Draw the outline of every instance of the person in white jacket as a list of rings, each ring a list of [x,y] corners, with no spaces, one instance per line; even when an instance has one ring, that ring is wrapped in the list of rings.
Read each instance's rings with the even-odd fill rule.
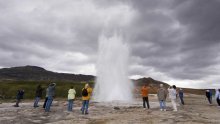
[[[216,89],[215,97],[219,108],[220,108],[220,89]]]
[[[173,86],[168,88],[169,96],[170,99],[173,107],[173,111],[177,111],[176,99],[177,97],[176,87],[174,84]]]
[[[71,87],[68,92],[68,111],[72,111],[73,106],[73,102],[75,98],[76,93],[75,89],[71,86]]]

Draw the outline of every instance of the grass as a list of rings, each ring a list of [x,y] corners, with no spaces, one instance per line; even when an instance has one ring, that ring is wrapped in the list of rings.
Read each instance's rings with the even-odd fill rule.
[[[43,81],[39,82],[33,81],[10,81],[5,82],[1,81],[0,84],[0,99],[4,99],[5,100],[10,99],[14,99],[16,98],[17,90],[22,89],[24,89],[25,93],[24,95],[24,99],[32,99],[36,96],[35,95],[36,88],[40,83],[44,89],[43,96],[44,97],[46,93],[45,93],[48,86],[50,82]],[[76,91],[76,95],[77,97],[81,97],[81,91],[84,86],[85,86],[86,82],[61,82],[57,81],[59,82],[53,82],[56,83],[55,97],[62,98],[67,98],[68,92],[68,91],[72,85],[74,87]],[[94,84],[94,82],[88,82],[92,87]]]

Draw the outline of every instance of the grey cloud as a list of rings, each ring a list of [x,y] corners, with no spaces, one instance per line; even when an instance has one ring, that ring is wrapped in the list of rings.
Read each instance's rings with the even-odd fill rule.
[[[53,49],[57,50],[65,48],[66,49],[79,51],[80,50],[86,50],[90,52],[95,51],[90,49],[85,45],[93,45],[93,43],[96,43],[97,38],[97,32],[99,32],[100,27],[99,29],[98,25],[94,25],[91,23],[87,25],[87,21],[83,21],[84,18],[72,18],[67,16],[64,10],[64,15],[60,16],[61,15],[56,15],[56,12],[59,12],[59,9],[57,10],[51,6],[45,10],[41,6],[37,6],[35,7],[25,13],[19,13],[19,6],[11,11],[7,12],[1,19],[1,23],[3,23],[2,34],[3,36],[7,36],[7,39],[1,38],[4,42],[28,42],[41,44],[49,48],[49,49]],[[78,46],[82,49],[78,49],[77,45]],[[87,48],[82,48],[85,46]]]
[[[220,2],[216,0],[207,1],[207,0],[152,0],[115,0],[111,1],[103,0],[95,0],[85,3],[78,1],[65,0],[61,2],[57,1],[25,1],[21,2],[8,0],[7,2],[0,0],[0,11],[2,15],[0,18],[0,60],[1,58],[0,66],[5,67],[24,65],[37,65],[42,66],[51,70],[61,71],[76,72],[79,70],[83,72],[83,65],[86,69],[90,68],[89,65],[95,65],[97,56],[99,35],[103,33],[110,34],[111,31],[118,30],[125,38],[125,42],[129,44],[131,48],[131,58],[130,75],[154,76],[163,75],[171,79],[190,80],[208,80],[214,75],[218,75],[220,55],[219,48],[220,50],[220,19],[219,10]],[[123,24],[123,19],[120,18],[121,14],[113,13],[113,17],[107,20],[111,12],[106,10],[116,8],[121,5],[129,6],[132,11],[125,11],[124,14],[133,14],[128,24]],[[78,57],[73,58],[67,55],[69,53],[75,54],[79,53],[89,58],[83,60],[78,62]],[[212,80],[220,81],[217,78]],[[72,64],[71,68],[67,67]]]
[[[177,13],[175,14],[181,25],[184,25],[187,29],[188,36],[185,42],[190,44],[189,49],[193,49],[194,47],[198,48],[199,47],[203,47],[215,45],[215,44],[220,43],[220,37],[219,33],[220,29],[220,23],[219,25],[220,17],[219,10],[220,2],[217,0],[210,1],[200,0],[195,0],[193,1],[186,1],[176,7]],[[189,9],[184,9],[187,8]]]
[[[155,69],[156,71],[161,72],[173,78],[178,79],[189,79],[196,80],[203,79],[208,76],[216,74],[216,71],[209,70],[211,66],[219,66],[219,59],[217,59],[219,56],[220,43],[219,32],[220,29],[219,24],[219,7],[219,1],[201,1],[197,0],[193,1],[173,1],[165,1],[166,3],[161,4],[156,1],[146,1],[142,3],[136,2],[134,7],[140,12],[138,16],[139,16],[134,27],[132,27],[131,35],[134,34],[133,41],[132,48],[132,52],[133,56],[139,56],[142,60],[137,63],[145,66],[149,66]],[[135,72],[137,71],[133,70]]]
[[[61,12],[53,7],[54,3],[50,5],[42,6],[38,3],[34,5],[28,1],[24,1],[28,6],[23,6],[22,3],[17,3],[14,1],[9,2],[1,2],[0,5],[3,6],[0,10],[2,14],[0,18],[1,27],[0,32],[0,50],[3,55],[0,56],[1,60],[1,66],[5,67],[27,65],[34,65],[43,66],[47,68],[50,64],[56,63],[60,58],[56,58],[57,56],[61,56],[66,53],[71,52],[83,53],[89,56],[93,56],[97,51],[97,41],[100,28],[100,25],[96,23],[88,23],[88,20],[84,21],[85,17],[74,18],[64,14],[71,14],[72,12],[65,13],[65,8],[62,15],[57,15],[56,12]],[[62,58],[65,63],[71,63],[75,66],[78,58],[74,58],[77,60],[67,60],[70,58]],[[86,61],[80,62],[86,64],[95,61],[92,57]],[[55,67],[49,67],[53,69]]]

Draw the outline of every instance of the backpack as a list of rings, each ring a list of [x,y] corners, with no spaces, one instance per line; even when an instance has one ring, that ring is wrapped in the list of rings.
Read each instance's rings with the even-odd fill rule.
[[[87,97],[88,96],[88,92],[87,89],[84,88],[82,91],[82,96]]]

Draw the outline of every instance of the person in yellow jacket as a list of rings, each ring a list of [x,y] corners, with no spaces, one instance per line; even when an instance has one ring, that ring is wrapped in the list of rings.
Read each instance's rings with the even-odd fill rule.
[[[89,101],[92,93],[92,88],[88,85],[90,84],[85,84],[85,86],[82,90],[82,101],[83,99],[82,105],[82,109],[81,107],[82,114],[88,114]]]

